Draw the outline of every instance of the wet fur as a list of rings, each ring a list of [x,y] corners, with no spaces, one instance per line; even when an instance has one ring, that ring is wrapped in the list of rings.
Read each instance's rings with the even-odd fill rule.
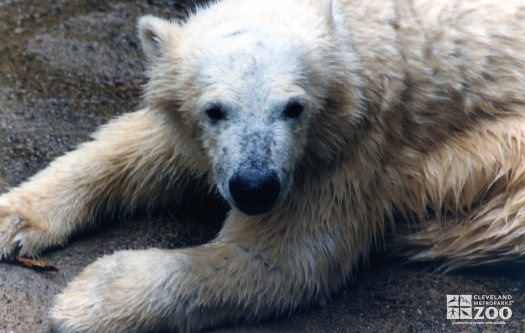
[[[254,320],[326,299],[341,286],[373,246],[381,243],[396,214],[410,222],[411,233],[395,233],[392,242],[414,260],[441,260],[445,269],[510,260],[523,260],[525,253],[525,164],[523,157],[525,126],[525,7],[518,1],[367,1],[278,1],[266,5],[252,0],[253,12],[235,13],[235,1],[225,0],[222,4],[203,9],[186,23],[190,34],[235,19],[239,21],[284,22],[283,32],[292,33],[307,51],[314,79],[309,82],[317,107],[312,113],[303,151],[298,151],[293,183],[285,200],[269,214],[250,218],[233,208],[215,241],[200,247],[176,250],[123,251],[94,262],[59,295],[50,316],[59,332],[135,332],[164,328],[190,332],[232,321]],[[188,101],[199,92],[192,72],[182,65],[195,50],[186,48],[173,25],[154,20],[142,22],[161,26],[143,26],[143,33],[162,31],[164,52],[146,48],[147,55],[160,60],[150,68],[145,109],[117,118],[94,135],[94,139],[53,162],[50,166],[25,183],[0,197],[0,247],[5,255],[11,254],[17,240],[22,254],[36,254],[48,246],[65,243],[70,234],[89,225],[96,210],[112,208],[117,202],[129,209],[175,199],[193,178],[208,177],[209,185],[203,192],[215,188],[208,148],[214,142],[203,142]],[[244,32],[235,28],[229,32],[233,37]]]

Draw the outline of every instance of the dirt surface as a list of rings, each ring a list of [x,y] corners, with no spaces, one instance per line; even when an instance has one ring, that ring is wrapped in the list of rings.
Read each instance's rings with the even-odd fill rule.
[[[0,0],[0,190],[15,185],[46,166],[49,161],[88,139],[90,132],[113,116],[135,109],[140,101],[140,86],[144,83],[143,62],[134,26],[138,16],[148,13],[170,18],[183,16],[190,3],[182,1],[58,1]],[[288,318],[274,318],[259,324],[220,328],[216,332],[482,332],[525,332],[525,268],[518,265],[444,275],[433,274],[428,266],[402,266],[398,260],[385,259],[378,256],[338,293],[330,304],[305,310]],[[76,237],[66,248],[47,252],[42,259],[61,268],[59,273],[41,273],[0,262],[0,332],[48,332],[46,314],[55,295],[88,264],[102,255],[121,249],[138,249],[150,247],[182,247],[202,243],[212,238],[220,228],[220,219],[189,216],[174,213],[157,216],[133,218],[129,221],[102,221],[103,227]],[[470,326],[452,325],[446,318],[446,294],[510,294],[515,299],[512,318],[503,326],[484,325]]]

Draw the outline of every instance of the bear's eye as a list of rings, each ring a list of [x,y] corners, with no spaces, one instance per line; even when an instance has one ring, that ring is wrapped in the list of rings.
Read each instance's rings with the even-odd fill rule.
[[[205,112],[210,119],[216,121],[224,120],[226,116],[225,112],[223,111],[221,107],[217,105],[215,105],[208,107],[205,111]]]
[[[304,106],[299,102],[298,101],[294,101],[289,103],[286,107],[284,111],[284,116],[288,118],[297,118],[302,114],[304,110]]]

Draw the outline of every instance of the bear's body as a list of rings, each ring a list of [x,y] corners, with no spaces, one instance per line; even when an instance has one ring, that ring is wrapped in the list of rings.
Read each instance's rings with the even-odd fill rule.
[[[518,1],[405,1],[299,0],[223,1],[200,10],[181,25],[146,16],[138,25],[144,49],[150,63],[144,109],[115,119],[95,134],[94,139],[62,157],[27,182],[0,197],[0,248],[5,257],[18,253],[31,256],[52,245],[63,244],[72,233],[89,225],[98,211],[119,208],[127,209],[174,202],[195,179],[208,179],[201,192],[217,189],[233,207],[217,239],[201,247],[175,250],[124,251],[102,258],[90,266],[58,297],[50,316],[58,332],[139,332],[158,329],[175,329],[187,333],[230,321],[254,320],[323,300],[344,283],[355,265],[383,238],[388,225],[397,214],[413,222],[417,232],[398,237],[413,259],[442,259],[446,268],[523,258],[525,251],[525,141],[525,7]]]

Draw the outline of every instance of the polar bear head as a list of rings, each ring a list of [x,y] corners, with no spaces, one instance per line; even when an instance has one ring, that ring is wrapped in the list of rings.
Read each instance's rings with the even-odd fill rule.
[[[198,10],[185,22],[172,22],[150,16],[142,17],[139,22],[139,33],[143,48],[149,60],[149,82],[146,88],[146,101],[154,108],[170,114],[183,130],[191,134],[191,144],[200,146],[199,154],[207,160],[210,173],[221,194],[232,206],[249,215],[264,214],[286,199],[293,182],[295,169],[309,159],[307,150],[330,150],[330,130],[311,130],[312,126],[318,127],[323,120],[319,113],[336,111],[326,109],[332,89],[337,85],[337,92],[341,92],[341,70],[333,31],[330,2],[313,1],[296,15],[289,12],[293,7],[293,2],[281,1],[238,1],[226,0]]]

